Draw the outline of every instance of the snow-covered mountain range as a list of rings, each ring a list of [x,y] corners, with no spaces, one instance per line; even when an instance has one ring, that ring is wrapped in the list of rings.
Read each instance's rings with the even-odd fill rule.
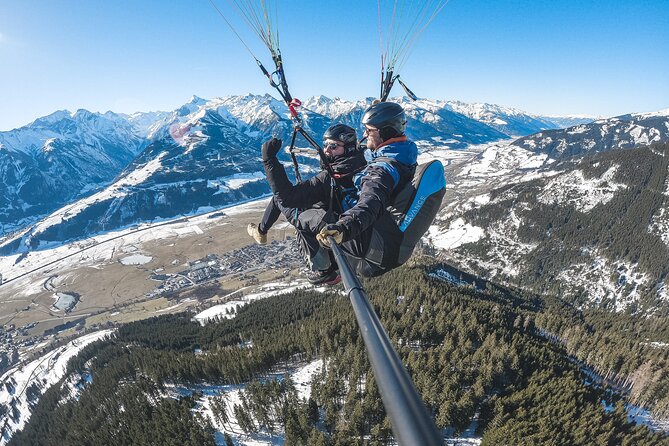
[[[626,115],[555,130],[555,121],[499,106],[422,99],[414,102],[397,98],[408,112],[408,136],[417,141],[424,157],[437,152],[459,152],[467,163],[448,163],[449,186],[444,210],[432,231],[433,239],[461,268],[538,290],[551,282],[552,290],[577,299],[589,277],[609,277],[595,300],[622,310],[649,295],[665,300],[664,271],[630,256],[624,261],[599,239],[617,238],[616,234],[602,235],[618,226],[609,225],[582,245],[573,233],[598,226],[591,220],[597,216],[620,214],[620,201],[633,200],[625,194],[641,189],[642,180],[655,172],[644,162],[653,157],[640,150],[620,152],[635,168],[631,170],[621,161],[597,161],[610,167],[602,171],[573,164],[584,155],[669,141],[669,112]],[[4,238],[0,240],[0,253],[24,252],[140,223],[210,211],[269,193],[259,156],[259,146],[272,135],[288,140],[292,126],[286,105],[270,96],[245,95],[205,100],[197,97],[173,112],[128,115],[58,112],[12,132],[0,133],[5,208]],[[304,101],[304,128],[317,139],[332,122],[344,122],[356,127],[371,99],[347,101],[319,96]],[[664,244],[666,203],[652,202],[646,209],[628,215],[621,227],[646,227],[649,237]],[[316,169],[316,160],[300,156],[304,169]],[[566,249],[572,256],[545,252],[548,246],[557,251]],[[638,215],[650,215],[651,220],[633,223]],[[512,141],[510,135],[534,133]],[[33,224],[25,224],[48,212],[52,212]],[[307,142],[298,137],[297,146],[306,148]],[[668,195],[662,179],[657,189]]]
[[[270,193],[263,179],[259,153],[261,143],[274,134],[288,140],[292,127],[288,109],[283,103],[269,96],[245,95],[206,100],[196,97],[172,113],[96,114],[81,110],[75,113],[62,111],[38,120],[26,127],[0,134],[0,186],[3,190],[0,237],[5,233],[2,252],[33,249],[43,243],[58,242],[143,221],[173,217],[218,207]],[[456,149],[556,127],[556,123],[515,110],[484,104],[470,104],[424,99],[414,102],[398,98],[409,114],[409,136],[425,147],[434,146]],[[332,122],[344,122],[358,129],[361,116],[372,100],[348,101],[317,96],[304,101],[304,128],[317,139]],[[303,158],[305,164],[315,166],[314,160]],[[307,143],[298,137],[297,145],[306,147]],[[43,219],[31,226],[39,218]]]
[[[445,103],[453,111],[459,113],[486,124],[509,136],[522,136],[532,134],[542,130],[561,128],[594,120],[594,117],[548,117],[531,115],[517,109],[490,104],[475,103],[471,104],[458,101],[449,101]]]
[[[33,217],[46,214],[71,201],[86,195],[102,185],[111,182],[120,171],[126,167],[145,146],[145,139],[125,117],[109,112],[102,115],[80,110],[74,113],[59,111],[35,121],[27,126],[8,132],[0,132],[0,232],[5,233],[18,229],[31,221]]]
[[[555,159],[586,155],[592,153],[616,149],[632,148],[663,141],[669,140],[669,126],[667,118],[669,114],[669,109],[653,113],[646,113],[630,114],[607,119],[601,119],[591,123],[576,125],[567,129],[551,130],[543,131],[517,140],[513,144],[532,151],[544,153]]]
[[[669,260],[669,165],[666,160],[669,153],[669,111],[655,113],[628,115],[551,132],[552,141],[568,141],[572,155],[569,159],[564,151],[547,149],[553,143],[540,144],[548,131],[508,143],[495,143],[476,148],[478,152],[464,167],[449,178],[450,191],[443,210],[430,233],[433,243],[461,268],[498,281],[540,292],[555,294],[582,305],[597,305],[620,311],[627,310],[651,313],[660,305],[669,306],[669,295],[666,284]]]

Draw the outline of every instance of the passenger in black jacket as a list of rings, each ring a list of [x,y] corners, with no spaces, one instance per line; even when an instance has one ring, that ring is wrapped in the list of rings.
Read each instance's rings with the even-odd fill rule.
[[[356,203],[356,191],[353,180],[354,175],[364,169],[367,163],[363,151],[359,147],[355,129],[342,124],[335,124],[324,133],[324,150],[334,177],[333,179],[326,169],[302,183],[294,185],[289,181],[283,166],[276,156],[282,145],[282,141],[274,138],[264,144],[262,148],[262,158],[266,174],[274,195],[265,214],[269,218],[268,222],[276,216],[276,211],[269,207],[275,207],[281,210],[290,222],[296,226],[300,249],[308,262],[311,272],[307,274],[310,282],[316,284],[336,284],[340,279],[337,268],[329,250],[319,245],[316,236],[322,228],[331,222],[336,222],[342,209],[348,209]],[[265,228],[267,221],[260,224]]]

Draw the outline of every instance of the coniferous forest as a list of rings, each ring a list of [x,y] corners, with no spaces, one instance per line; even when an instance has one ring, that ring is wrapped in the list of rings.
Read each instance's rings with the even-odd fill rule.
[[[12,438],[10,445],[215,445],[212,424],[193,411],[202,395],[166,396],[165,384],[247,384],[240,403],[231,407],[222,395],[211,399],[212,414],[225,426],[232,412],[244,432],[284,433],[286,445],[390,445],[392,435],[348,298],[337,291],[325,293],[301,291],[257,301],[241,309],[235,318],[201,326],[187,313],[162,316],[123,325],[112,339],[91,344],[68,364],[68,375],[41,397],[26,428]],[[460,433],[476,418],[483,445],[669,445],[669,437],[627,420],[625,401],[640,403],[663,416],[669,414],[669,368],[666,349],[651,348],[644,340],[669,341],[669,324],[663,320],[592,310],[580,311],[562,301],[527,295],[490,284],[478,288],[452,285],[429,274],[441,266],[418,260],[380,278],[364,281],[367,293],[438,426]],[[324,367],[312,382],[311,399],[300,400],[290,379],[267,379],[268,371],[294,360],[324,359]],[[90,384],[80,379],[83,389],[77,398],[71,397],[72,377],[91,375]],[[604,378],[594,381],[594,373]]]
[[[669,248],[663,240],[659,229],[652,231],[648,229],[657,226],[658,217],[665,215],[669,200],[665,191],[669,180],[669,143],[659,143],[647,147],[598,153],[581,159],[561,161],[550,167],[560,172],[579,172],[587,180],[601,178],[606,171],[615,172],[611,180],[618,188],[609,201],[599,203],[587,212],[580,210],[566,199],[548,203],[538,199],[547,189],[548,179],[539,179],[507,185],[493,191],[490,203],[464,213],[465,219],[482,228],[509,226],[509,211],[513,210],[520,223],[517,231],[512,231],[512,236],[517,242],[537,247],[520,256],[517,263],[520,273],[515,276],[496,277],[497,282],[501,281],[544,294],[559,295],[582,306],[591,305],[592,290],[585,284],[574,290],[571,283],[566,284],[558,279],[561,273],[582,262],[591,262],[593,257],[600,256],[624,271],[628,269],[627,275],[615,276],[622,295],[630,294],[634,289],[632,269],[649,277],[647,282],[638,287],[639,300],[632,301],[626,311],[653,313],[661,311],[666,317],[668,311],[666,303],[658,295],[658,290],[665,282],[669,273]],[[470,256],[494,263],[500,260],[490,257],[489,252],[495,252],[495,241],[483,239],[462,248],[464,258]],[[597,305],[616,312],[616,299],[608,297]],[[484,277],[489,275],[488,269],[471,262],[469,267]]]

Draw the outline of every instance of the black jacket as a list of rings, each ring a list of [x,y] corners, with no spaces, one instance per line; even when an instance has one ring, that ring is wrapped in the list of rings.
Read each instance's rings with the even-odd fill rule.
[[[290,181],[281,162],[275,157],[263,161],[264,169],[271,188],[284,207],[304,209],[309,208],[320,202],[325,203],[329,208],[335,199],[339,200],[344,198],[344,196],[355,192],[353,180],[354,175],[364,169],[367,163],[361,150],[351,155],[333,160],[330,165],[335,175],[335,183],[342,192],[340,198],[335,198],[332,194],[331,179],[330,175],[325,169],[302,183],[294,185]],[[339,214],[340,206],[335,204],[333,210]]]

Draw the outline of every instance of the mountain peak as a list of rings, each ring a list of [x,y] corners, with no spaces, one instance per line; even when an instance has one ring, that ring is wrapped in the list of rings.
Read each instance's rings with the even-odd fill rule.
[[[318,104],[328,104],[333,102],[333,100],[323,95],[316,95],[311,98],[311,101]]]
[[[200,106],[205,104],[209,101],[198,96],[197,95],[193,95],[188,103],[189,104]]]
[[[71,114],[71,118],[77,120],[86,120],[101,116],[97,113],[94,113],[85,109],[78,109],[77,111]]]
[[[30,127],[40,127],[49,126],[61,121],[68,119],[71,119],[72,115],[70,111],[64,109],[56,111],[50,114],[39,118],[34,121],[27,126]]]
[[[196,96],[193,96],[190,101],[183,105],[175,111],[176,116],[182,117],[187,116],[195,112],[208,102]]]

